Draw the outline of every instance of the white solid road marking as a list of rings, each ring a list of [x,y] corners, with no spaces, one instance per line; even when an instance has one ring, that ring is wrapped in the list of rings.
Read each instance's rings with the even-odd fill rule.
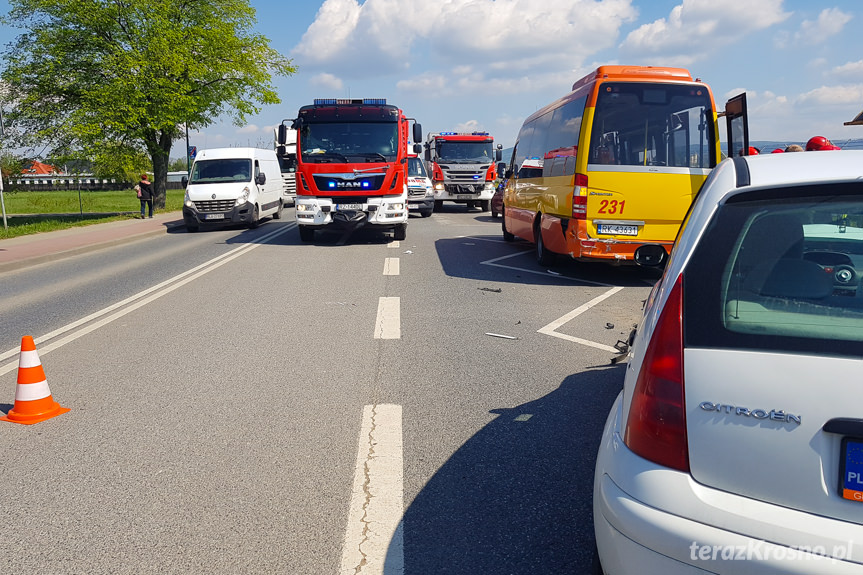
[[[400,339],[401,334],[400,329],[400,297],[380,297],[375,326],[374,339]]]
[[[404,533],[402,519],[404,509],[403,496],[403,463],[402,408],[399,404],[365,405],[359,437],[356,464],[340,567],[339,575],[402,575],[404,571]]]
[[[61,347],[153,301],[198,278],[243,254],[256,248],[270,240],[291,231],[294,227],[283,227],[258,238],[253,243],[244,245],[210,260],[185,272],[138,293],[122,301],[105,308],[40,337],[34,338],[34,343],[38,344],[48,341],[84,325],[84,327],[61,339],[39,347],[39,353],[43,356],[53,350]],[[18,368],[18,362],[14,361],[0,367],[0,376]],[[1,362],[19,353],[20,348],[14,348],[0,354]],[[117,309],[121,310],[94,323],[89,323]]]
[[[383,275],[392,276],[398,276],[400,273],[400,258],[385,258],[384,266]]]
[[[600,295],[569,313],[541,328],[538,332],[572,342],[617,354],[621,351],[613,347],[583,339],[556,332],[555,330],[586,311],[623,289],[623,287],[615,287]]]
[[[399,248],[400,246],[400,242],[398,241],[392,241],[387,244],[388,249],[389,248]]]

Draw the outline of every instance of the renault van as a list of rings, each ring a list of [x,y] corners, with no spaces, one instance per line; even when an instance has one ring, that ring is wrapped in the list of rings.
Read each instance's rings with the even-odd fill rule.
[[[271,216],[276,219],[281,218],[283,208],[281,172],[275,151],[255,148],[220,148],[199,151],[191,170],[191,176],[187,183],[183,209],[183,216],[186,229],[193,232],[204,226],[244,224],[251,228],[257,227],[262,217]]]

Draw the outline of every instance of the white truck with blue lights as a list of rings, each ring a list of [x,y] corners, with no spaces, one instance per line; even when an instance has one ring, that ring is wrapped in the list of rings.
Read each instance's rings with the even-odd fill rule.
[[[408,126],[410,121],[398,107],[387,104],[385,99],[315,99],[314,104],[301,107],[291,126],[297,134],[297,176],[296,215],[300,239],[305,242],[313,241],[316,230],[328,227],[355,227],[370,225],[392,230],[394,239],[405,240],[408,218],[408,191],[407,160]],[[288,128],[284,123],[279,127],[278,144],[285,145]],[[421,126],[413,123],[414,140],[421,139]]]

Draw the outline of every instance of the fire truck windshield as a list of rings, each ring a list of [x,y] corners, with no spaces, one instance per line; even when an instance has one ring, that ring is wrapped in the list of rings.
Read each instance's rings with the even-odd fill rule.
[[[440,141],[437,144],[437,160],[452,163],[487,163],[493,161],[493,146],[492,142],[462,142]]]
[[[307,122],[302,126],[299,138],[302,161],[316,163],[359,163],[390,162],[396,160],[399,140],[396,122]]]

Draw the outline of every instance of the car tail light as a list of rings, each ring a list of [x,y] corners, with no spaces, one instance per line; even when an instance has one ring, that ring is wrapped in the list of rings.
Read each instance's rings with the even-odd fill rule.
[[[624,437],[624,441],[631,450],[640,456],[661,465],[688,472],[689,466],[684,394],[682,321],[683,277],[681,273],[672,289],[647,348],[635,386]]]
[[[585,220],[587,213],[587,196],[586,196],[588,181],[587,176],[583,174],[575,174],[574,179],[574,185],[572,201],[572,218],[578,220]]]

